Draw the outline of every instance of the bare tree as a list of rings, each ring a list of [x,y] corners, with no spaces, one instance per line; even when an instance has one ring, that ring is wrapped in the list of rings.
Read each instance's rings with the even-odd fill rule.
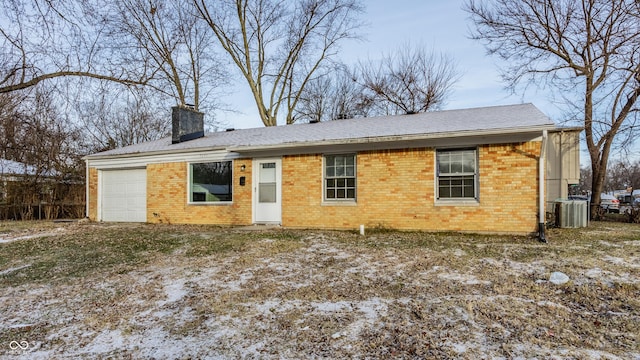
[[[581,167],[580,172],[580,180],[579,187],[581,194],[586,194],[591,193],[592,177],[592,173],[590,167]]]
[[[55,103],[56,89],[39,86],[32,88],[29,92],[5,94],[1,97],[19,97],[20,103],[4,109],[10,111],[0,118],[0,135],[3,139],[1,145],[2,157],[27,164],[37,169],[37,176],[46,176],[50,174],[62,172],[73,160],[79,158],[74,146],[79,134],[77,127],[72,123],[70,119],[61,114]]]
[[[261,118],[265,126],[275,126],[282,107],[286,113],[284,117],[287,124],[295,122],[295,109],[301,97],[302,92],[321,65],[335,55],[341,40],[355,36],[354,32],[360,25],[355,16],[363,10],[357,0],[218,0],[214,1],[192,0],[200,17],[206,22],[224,50],[241,73],[251,90]]]
[[[328,69],[321,75],[311,79],[301,94],[296,111],[296,119],[299,121],[306,121],[310,122],[321,121],[336,120],[369,116],[372,105],[372,99],[364,95],[362,86],[358,82],[357,76],[354,71],[344,65],[340,65]]]
[[[208,32],[208,25],[197,20],[192,11],[189,0],[170,1],[166,0],[115,0],[100,3],[100,17],[107,18],[111,34],[110,38],[116,48],[136,50],[123,52],[121,56],[131,63],[141,63],[148,59],[151,65],[158,70],[154,78],[145,84],[165,96],[173,97],[179,105],[193,105],[197,111],[202,101],[210,93],[225,82],[221,62],[216,59],[213,47],[213,40]],[[215,108],[215,99],[209,99],[209,108]]]
[[[546,80],[549,85],[556,87],[563,96],[576,90],[578,99],[575,106],[585,128],[587,146],[591,160],[592,180],[592,216],[595,216],[600,203],[600,195],[603,189],[609,156],[616,137],[621,132],[632,127],[637,115],[637,101],[640,94],[640,20],[637,0],[592,0],[570,1],[540,0],[505,0],[481,1],[469,0],[465,6],[475,24],[473,38],[484,41],[489,52],[505,60],[509,64],[504,70],[504,77],[513,88],[522,81]]]
[[[114,58],[110,43],[104,39],[106,35],[103,21],[91,22],[87,14],[87,2],[60,2],[29,0],[8,0],[0,2],[0,11],[3,15],[3,20],[0,25],[0,93],[5,93],[26,89],[46,80],[70,77],[86,77],[117,82],[124,84],[145,84],[155,71],[146,62],[135,64],[121,62]]]
[[[428,53],[421,47],[415,48],[408,44],[397,51],[383,55],[380,61],[367,60],[359,63],[356,69],[352,70],[343,65],[329,69],[322,75],[311,80],[301,96],[297,110],[298,116],[306,120],[315,120],[320,121],[381,115],[409,114],[440,109],[444,104],[452,86],[459,77],[454,61],[447,56]]]
[[[36,216],[50,218],[60,215],[63,207],[62,202],[68,200],[67,196],[71,194],[81,198],[83,194],[82,180],[84,176],[83,166],[75,144],[80,140],[79,131],[67,117],[60,113],[55,103],[56,89],[45,87],[41,84],[26,91],[3,94],[1,98],[4,100],[8,97],[19,98],[19,103],[6,106],[7,102],[3,100],[3,114],[0,118],[0,130],[2,158],[24,164],[24,173],[17,175],[6,189],[6,198],[14,218],[28,219]]]
[[[19,157],[21,152],[18,148],[18,144],[21,139],[16,139],[16,134],[20,132],[21,117],[19,109],[25,98],[23,94],[13,93],[6,93],[4,94],[0,94],[0,140],[0,158],[11,160],[15,160]]]
[[[410,114],[440,109],[444,104],[447,96],[452,86],[459,78],[455,63],[449,56],[426,52],[423,47],[413,47],[408,43],[395,52],[384,55],[380,61],[374,61],[370,60],[360,63],[359,69],[362,85],[377,107],[376,112],[380,115]]]
[[[166,0],[119,0],[111,1],[97,0],[77,2],[59,2],[32,0],[10,0],[1,2],[0,9],[7,17],[0,27],[0,45],[3,51],[0,56],[0,93],[22,90],[36,85],[45,80],[68,78],[87,78],[118,83],[129,86],[140,85],[151,87],[164,96],[174,97],[179,105],[191,104],[198,108],[202,100],[225,83],[221,63],[216,60],[212,46],[214,42],[209,33],[207,25],[196,20],[189,0],[170,1]],[[217,102],[211,98],[207,103],[209,108],[215,108]]]
[[[621,160],[613,162],[609,167],[605,185],[605,191],[612,192],[610,191],[629,189],[640,189],[640,161],[632,162],[628,160]]]
[[[127,87],[124,92],[118,92],[117,85],[110,83],[103,83],[100,88],[92,91],[92,98],[79,100],[76,107],[76,116],[83,126],[82,152],[89,153],[108,150],[120,147],[157,139],[168,134],[170,130],[169,126],[170,110],[155,102],[152,89]]]

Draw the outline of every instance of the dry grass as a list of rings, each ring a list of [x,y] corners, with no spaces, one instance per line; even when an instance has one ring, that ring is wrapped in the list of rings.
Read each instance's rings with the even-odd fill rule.
[[[549,245],[526,237],[392,232],[381,230],[363,237],[353,232],[270,230],[250,231],[202,226],[0,223],[0,301],[0,355],[28,358],[378,358],[567,358],[640,359],[640,225],[596,223],[586,229],[553,229],[548,232]],[[552,271],[564,271],[572,281],[557,286],[547,281]],[[22,341],[29,345],[25,350],[15,347]]]

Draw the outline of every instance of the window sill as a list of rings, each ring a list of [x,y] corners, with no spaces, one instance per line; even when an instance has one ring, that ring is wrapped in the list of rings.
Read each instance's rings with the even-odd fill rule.
[[[234,203],[231,201],[228,201],[224,202],[188,202],[187,205],[190,206],[218,206],[231,205]]]
[[[434,205],[437,206],[479,206],[480,204],[478,200],[476,199],[439,199],[441,200],[436,200]]]
[[[357,202],[354,200],[341,200],[329,201],[325,200],[320,204],[323,206],[357,206]]]

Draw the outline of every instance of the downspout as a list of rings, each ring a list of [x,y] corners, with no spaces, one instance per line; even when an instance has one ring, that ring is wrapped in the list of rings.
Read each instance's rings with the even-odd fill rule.
[[[547,241],[545,235],[545,219],[546,215],[545,210],[545,157],[545,153],[547,142],[547,130],[543,130],[542,137],[542,141],[541,150],[539,158],[539,225],[539,241],[546,243]]]
[[[568,198],[568,192],[566,197],[564,195],[564,190],[567,189],[568,191],[568,181],[564,173],[564,156],[563,152],[564,146],[563,141],[564,143],[564,131],[559,131],[559,150],[558,148],[559,155],[559,167],[560,181],[558,181],[559,193],[561,198]],[[564,180],[567,183],[563,183]]]
[[[89,219],[89,188],[90,184],[89,171],[89,162],[87,158],[85,161],[86,172],[86,176],[85,183],[86,184],[85,189],[85,217]]]

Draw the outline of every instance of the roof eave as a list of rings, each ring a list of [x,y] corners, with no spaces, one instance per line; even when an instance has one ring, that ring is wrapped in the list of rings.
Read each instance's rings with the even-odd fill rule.
[[[583,131],[585,128],[582,126],[571,126],[569,127],[556,127],[552,129],[549,129],[553,132],[576,132]]]
[[[121,159],[149,156],[163,156],[161,155],[214,151],[223,151],[243,153],[277,150],[291,150],[297,148],[338,145],[351,145],[415,141],[467,137],[478,137],[502,135],[536,133],[546,130],[550,130],[557,129],[554,124],[527,127],[496,129],[478,131],[467,130],[463,131],[447,132],[424,134],[370,137],[325,140],[321,140],[306,142],[297,142],[262,145],[245,145],[229,146],[199,147],[176,149],[165,149],[156,151],[152,151],[118,154],[108,154],[104,155],[96,154],[84,156],[82,159],[86,161],[98,160]]]
[[[131,158],[143,156],[150,156],[170,154],[190,153],[197,152],[215,151],[222,150],[227,150],[227,147],[206,147],[190,148],[176,149],[178,150],[171,149],[167,149],[155,151],[150,151],[130,153],[118,154],[109,154],[105,155],[95,154],[89,155],[82,157],[82,160],[101,160],[114,159]]]
[[[480,131],[462,131],[441,133],[391,136],[357,138],[326,140],[307,142],[296,142],[280,144],[249,146],[229,146],[227,150],[240,153],[245,152],[249,152],[273,150],[292,149],[299,147],[309,147],[338,145],[355,144],[384,143],[406,141],[412,141],[466,137],[479,137],[497,135],[534,133],[542,132],[544,130],[551,130],[557,128],[552,124],[544,125],[521,128],[496,129]]]

